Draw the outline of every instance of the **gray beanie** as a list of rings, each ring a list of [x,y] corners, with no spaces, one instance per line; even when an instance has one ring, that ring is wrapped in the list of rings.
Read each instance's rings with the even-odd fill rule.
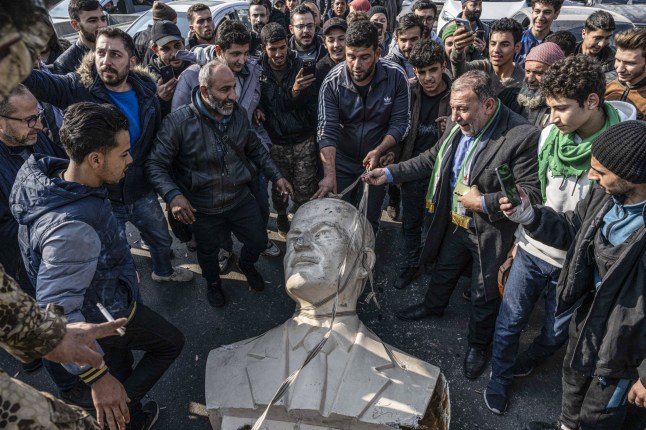
[[[646,183],[646,122],[632,120],[617,124],[604,131],[593,141],[591,151],[593,156],[606,168],[624,180],[637,184]]]

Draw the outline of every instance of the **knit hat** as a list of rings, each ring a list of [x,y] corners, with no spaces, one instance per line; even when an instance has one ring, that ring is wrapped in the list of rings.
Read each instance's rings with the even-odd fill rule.
[[[446,26],[443,31],[441,37],[444,42],[447,38],[453,36],[453,35],[457,29],[457,25],[456,24],[452,24]]]
[[[560,60],[566,58],[562,50],[556,43],[550,42],[545,42],[532,48],[527,55],[525,61],[534,61],[542,63],[550,66],[556,62]]]
[[[353,10],[358,11],[362,11],[367,12],[371,7],[369,0],[353,0],[350,4]]]
[[[602,133],[593,141],[591,151],[593,156],[606,168],[624,180],[637,184],[646,183],[646,122],[632,120],[619,123],[610,127]]]
[[[369,9],[368,14],[369,18],[370,18],[374,15],[380,13],[386,15],[387,15],[387,12],[385,7],[383,6],[373,6]]]
[[[177,18],[177,14],[174,9],[167,5],[159,1],[155,1],[152,8],[153,21],[164,20],[171,21],[175,21]]]

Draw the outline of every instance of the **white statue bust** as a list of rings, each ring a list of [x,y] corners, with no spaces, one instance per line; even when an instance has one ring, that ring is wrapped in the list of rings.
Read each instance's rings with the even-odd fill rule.
[[[286,242],[284,265],[287,293],[298,304],[295,316],[259,337],[212,350],[209,355],[206,368],[206,405],[213,429],[234,430],[249,429],[263,412],[284,380],[303,364],[308,354],[320,341],[329,328],[338,284],[340,289],[332,334],[322,349],[303,369],[282,398],[271,408],[262,428],[274,430],[354,429],[448,429],[450,414],[448,387],[443,376],[438,368],[385,344],[360,321],[356,314],[356,304],[375,262],[373,231],[366,219],[351,205],[341,200],[327,198],[305,203],[295,215]]]

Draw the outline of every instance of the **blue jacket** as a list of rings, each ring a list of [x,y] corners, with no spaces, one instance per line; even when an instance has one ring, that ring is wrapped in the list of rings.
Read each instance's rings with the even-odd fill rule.
[[[130,204],[152,191],[152,186],[147,182],[143,167],[151,148],[157,131],[161,123],[161,109],[156,93],[156,85],[149,73],[142,68],[138,67],[130,71],[127,79],[136,93],[139,104],[139,115],[141,126],[141,134],[139,140],[132,146],[131,153],[134,161],[127,171],[124,179],[117,185],[106,186],[111,201],[126,204]],[[33,70],[29,77],[23,82],[30,90],[37,99],[64,109],[73,104],[83,101],[114,104],[105,86],[96,71],[94,64],[94,54],[90,53],[83,60],[76,72],[61,76],[48,74],[38,70]]]
[[[114,318],[131,318],[136,308],[136,302],[141,300],[135,266],[124,232],[113,215],[110,201],[104,188],[92,188],[76,183],[63,180],[59,173],[68,167],[69,161],[36,154],[31,156],[24,164],[18,173],[10,198],[11,210],[19,225],[19,243],[31,283],[36,286],[36,301],[42,307],[52,303],[62,306],[69,322],[84,321],[95,323],[106,322],[95,304],[101,302]],[[93,374],[80,374],[84,381]]]
[[[399,145],[408,133],[410,126],[410,94],[408,82],[404,71],[396,64],[388,60],[380,59],[375,66],[376,70],[365,101],[360,97],[350,76],[345,62],[341,62],[330,71],[322,84],[319,94],[318,121],[318,140],[320,149],[334,145],[337,150],[337,164],[345,161],[360,165],[368,152],[377,147],[386,135],[391,135]]]
[[[24,149],[28,153],[38,153],[61,158],[68,158],[62,148],[51,141],[40,131],[37,136],[36,145],[16,148],[11,148],[0,141],[0,187],[0,244],[0,261],[9,275],[15,278],[19,267],[20,257],[20,250],[18,244],[18,224],[11,213],[9,203],[10,193],[18,172],[25,161],[25,156],[20,151]]]

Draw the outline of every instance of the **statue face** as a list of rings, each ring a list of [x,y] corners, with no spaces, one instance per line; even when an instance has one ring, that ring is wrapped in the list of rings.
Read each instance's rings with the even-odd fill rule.
[[[286,241],[286,250],[284,265],[287,293],[298,302],[314,303],[327,297],[336,291],[340,268],[347,254],[348,266],[345,271],[346,276],[352,271],[352,264],[356,257],[356,251],[351,251],[349,239],[351,235],[351,229],[357,212],[351,205],[334,199],[320,199],[308,203],[300,208],[294,217]]]

